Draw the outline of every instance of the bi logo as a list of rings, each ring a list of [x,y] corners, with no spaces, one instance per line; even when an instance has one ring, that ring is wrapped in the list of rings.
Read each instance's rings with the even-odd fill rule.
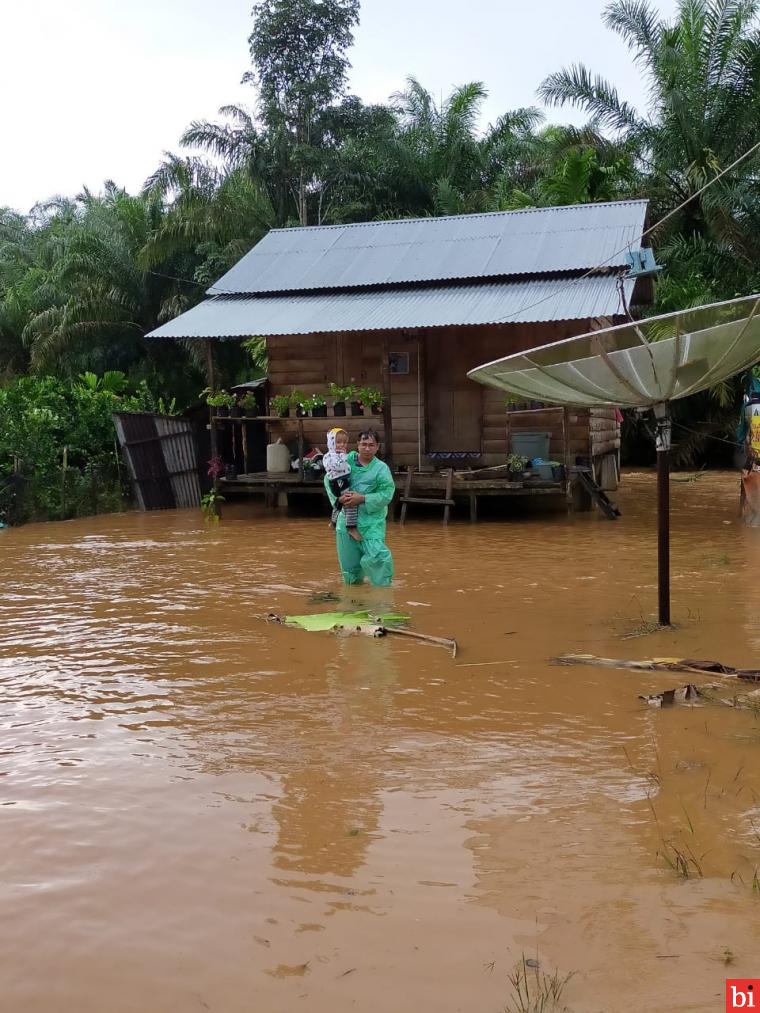
[[[727,979],[726,984],[726,1013],[738,1010],[756,1010],[760,1013],[760,979]]]

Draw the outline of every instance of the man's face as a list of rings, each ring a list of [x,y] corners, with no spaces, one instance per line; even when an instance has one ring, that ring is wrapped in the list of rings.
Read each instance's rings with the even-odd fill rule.
[[[363,437],[358,440],[357,446],[359,453],[365,456],[373,456],[377,453],[378,445],[374,439],[370,437]]]

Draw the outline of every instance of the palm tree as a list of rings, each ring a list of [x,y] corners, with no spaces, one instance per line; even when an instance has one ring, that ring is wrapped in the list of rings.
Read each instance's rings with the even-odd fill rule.
[[[487,92],[482,82],[473,82],[457,87],[440,103],[414,78],[409,77],[405,90],[392,96],[394,111],[398,120],[397,130],[385,153],[386,186],[393,195],[394,211],[398,214],[450,214],[486,210],[489,205],[489,193],[499,178],[517,176],[526,158],[535,128],[541,120],[541,114],[536,109],[520,109],[507,113],[483,133],[478,129],[478,117]]]
[[[663,21],[648,0],[613,0],[603,14],[606,25],[625,40],[645,78],[650,100],[648,111],[643,114],[621,98],[612,84],[577,64],[549,76],[539,88],[539,96],[550,105],[574,105],[588,112],[593,128],[612,131],[614,136],[633,146],[648,176],[646,188],[657,216],[693,196],[708,181],[756,143],[760,124],[760,32],[756,26],[757,0],[679,0],[675,22]],[[689,235],[708,235],[717,241],[740,234],[746,243],[757,219],[757,184],[745,164],[685,208],[672,222],[669,230]]]
[[[225,118],[225,122],[193,121],[179,139],[182,147],[199,148],[216,158],[225,172],[236,172],[245,175],[267,194],[275,212],[275,221],[278,226],[284,226],[297,217],[295,190],[297,172],[292,165],[290,140],[282,129],[261,127],[251,111],[240,106],[226,105],[219,109],[219,115]]]
[[[203,160],[169,155],[148,180],[143,193],[160,201],[163,208],[161,219],[141,248],[138,261],[147,270],[161,270],[162,265],[173,264],[177,272],[203,285],[210,284],[238,260],[276,224],[276,215],[265,189],[242,168],[226,172]],[[171,307],[172,314],[181,311],[184,307]]]

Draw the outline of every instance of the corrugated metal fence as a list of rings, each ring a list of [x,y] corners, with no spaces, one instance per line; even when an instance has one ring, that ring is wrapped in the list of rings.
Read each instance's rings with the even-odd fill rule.
[[[149,510],[195,507],[200,505],[201,493],[194,436],[190,420],[150,413],[113,413],[113,420],[128,470],[134,484],[135,492],[140,509]]]

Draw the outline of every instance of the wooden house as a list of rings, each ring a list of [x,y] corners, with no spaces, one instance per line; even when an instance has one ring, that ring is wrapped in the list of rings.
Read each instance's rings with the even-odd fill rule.
[[[468,379],[467,371],[483,362],[626,320],[649,295],[649,282],[630,270],[641,250],[647,202],[624,201],[495,213],[273,230],[210,289],[206,301],[154,331],[149,337],[221,340],[266,337],[270,396],[295,390],[326,395],[330,384],[380,387],[386,399],[382,416],[349,418],[340,423],[353,435],[369,423],[382,433],[385,457],[394,467],[425,472],[442,466],[481,467],[503,463],[510,449],[510,433],[520,428],[551,433],[551,456],[569,463],[616,454],[620,435],[613,411],[559,411],[534,405],[506,406],[503,395]],[[335,424],[331,417],[267,422],[271,438],[292,439],[300,425],[306,442],[324,447],[326,430]]]

